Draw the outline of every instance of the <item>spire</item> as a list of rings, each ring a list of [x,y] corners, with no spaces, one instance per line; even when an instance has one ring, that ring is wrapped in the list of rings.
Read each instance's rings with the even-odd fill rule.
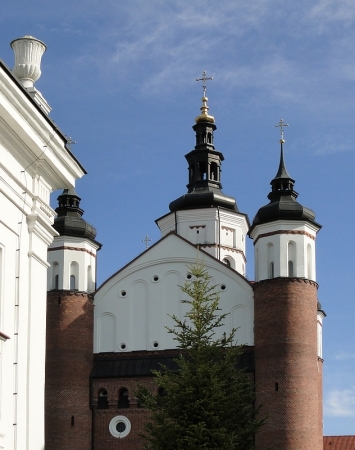
[[[286,168],[284,157],[284,151],[283,146],[285,142],[284,137],[284,127],[289,126],[281,119],[279,123],[275,126],[280,128],[281,138],[279,142],[281,147],[280,152],[280,161],[278,170],[274,179],[270,182],[271,186],[271,191],[268,195],[270,203],[260,208],[255,217],[251,228],[249,231],[249,235],[256,224],[266,223],[278,220],[308,220],[314,222],[315,214],[312,210],[303,206],[296,201],[298,194],[294,189],[295,180],[291,178]]]
[[[280,153],[280,161],[278,171],[274,179],[271,181],[272,191],[267,198],[270,198],[270,194],[281,191],[292,191],[293,190],[296,199],[298,195],[293,189],[295,181],[291,178],[287,171],[284,159],[283,145],[286,141],[282,139],[280,141],[281,148]]]
[[[223,154],[215,150],[214,141],[214,131],[217,129],[214,117],[208,114],[209,107],[207,106],[206,87],[206,82],[214,78],[208,77],[205,70],[201,78],[197,78],[196,81],[202,81],[203,92],[201,113],[195,120],[196,124],[192,127],[195,132],[196,140],[195,148],[185,156],[188,163],[189,177],[189,181],[187,185],[188,193],[170,203],[169,207],[171,211],[175,211],[183,209],[202,208],[220,206],[237,212],[236,199],[227,196],[222,193],[221,174],[221,164],[224,159]]]
[[[285,143],[284,136],[284,127],[290,126],[288,125],[290,124],[285,124],[283,120],[284,119],[280,119],[279,123],[275,125],[275,127],[279,127],[281,136],[280,143],[281,147],[280,158],[280,162],[279,166],[278,171],[274,179],[274,180],[279,179],[290,179],[290,177],[287,171],[286,166],[284,160],[283,144]]]
[[[207,72],[203,70],[202,77],[200,78],[196,78],[196,81],[202,81],[203,95],[202,99],[201,113],[198,117],[194,118],[196,123],[203,122],[209,122],[214,123],[215,121],[214,117],[209,115],[208,114],[209,107],[208,107],[207,103],[208,99],[206,95],[206,82],[210,80],[213,80],[213,77],[207,77]]]
[[[58,198],[59,205],[56,209],[57,216],[54,221],[53,227],[60,235],[71,236],[78,236],[92,240],[94,240],[96,236],[96,229],[82,218],[84,212],[80,207],[81,198],[77,194],[74,188],[64,189],[62,193]]]

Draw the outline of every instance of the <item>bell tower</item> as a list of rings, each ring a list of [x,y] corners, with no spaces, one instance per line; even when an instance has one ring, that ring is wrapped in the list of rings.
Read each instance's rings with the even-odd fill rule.
[[[83,211],[80,207],[80,198],[74,189],[65,189],[58,199],[57,215],[53,227],[58,233],[48,250],[48,261],[51,266],[48,273],[47,314],[46,366],[45,402],[46,418],[46,448],[85,450],[91,449],[91,430],[92,418],[89,399],[89,378],[93,361],[93,294],[96,288],[96,254],[102,245],[95,240],[96,230],[82,218]]]
[[[316,235],[321,227],[315,220],[315,213],[296,201],[298,195],[294,190],[294,181],[288,173],[284,159],[284,150],[283,127],[287,125],[281,120],[279,124],[281,131],[279,168],[275,177],[271,182],[271,191],[268,196],[270,202],[258,210],[248,234],[253,239],[255,252],[254,316],[256,404],[262,406],[262,414],[267,417],[267,421],[255,438],[258,450],[294,450],[298,449],[319,450],[323,449],[322,436],[322,361],[320,351],[321,345],[316,341],[322,338],[319,329],[323,315],[317,297],[317,289],[315,265],[315,245]]]
[[[221,168],[224,157],[222,153],[216,150],[214,143],[214,132],[216,131],[215,118],[209,114],[208,99],[206,95],[206,81],[211,80],[204,71],[202,77],[196,81],[203,81],[203,93],[201,111],[200,115],[196,117],[193,129],[195,133],[195,148],[185,155],[188,165],[188,176],[187,193],[170,203],[170,213],[160,218],[156,222],[160,229],[163,236],[173,231],[206,251],[240,273],[244,276],[246,272],[246,249],[245,240],[249,225],[248,217],[239,211],[235,199],[226,195],[222,192],[221,173]]]

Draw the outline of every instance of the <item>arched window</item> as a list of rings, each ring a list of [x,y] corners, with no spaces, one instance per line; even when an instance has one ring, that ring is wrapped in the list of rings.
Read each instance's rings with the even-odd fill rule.
[[[270,279],[274,278],[274,262],[270,262],[269,269],[269,277]]]
[[[296,263],[297,265],[296,256],[296,244],[294,241],[290,241],[289,240],[287,249],[288,253],[288,259],[287,276],[289,277],[293,277],[297,276],[296,272],[297,268]]]
[[[206,180],[206,174],[207,170],[206,163],[202,161],[202,162],[199,163],[200,174],[200,178],[198,179],[202,180]]]
[[[231,264],[229,259],[228,258],[224,258],[222,262],[226,265],[226,266],[231,267]]]
[[[312,248],[310,244],[307,244],[307,271],[306,278],[311,279],[313,279],[314,275],[313,273],[312,254]]]
[[[275,277],[274,262],[274,247],[272,243],[268,243],[267,246],[267,251],[268,269],[268,278],[270,279]]]
[[[55,262],[53,262],[52,266],[53,282],[52,289],[54,289],[58,290],[59,288],[59,264],[56,260]]]
[[[121,388],[119,392],[118,408],[129,408],[129,394],[128,389],[124,388]]]
[[[89,265],[87,269],[87,292],[90,293],[94,290],[92,275],[92,267]]]
[[[210,179],[213,180],[219,181],[218,178],[218,168],[216,163],[214,162],[213,161],[210,165]]]
[[[108,399],[108,394],[106,389],[102,389],[99,391],[98,398],[97,409],[107,409],[109,408]]]
[[[78,290],[79,288],[79,267],[77,262],[73,261],[70,265],[70,277],[69,282],[70,280],[69,289],[72,290]]]
[[[54,276],[54,289],[57,290],[59,289],[59,276],[58,274]]]

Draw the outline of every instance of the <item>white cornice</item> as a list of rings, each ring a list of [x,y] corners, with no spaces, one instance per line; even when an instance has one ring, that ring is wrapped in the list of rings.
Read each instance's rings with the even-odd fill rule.
[[[20,150],[30,152],[29,158],[30,163],[34,163],[38,157],[44,160],[42,177],[43,175],[51,185],[54,190],[68,186],[74,186],[76,179],[84,175],[84,170],[65,147],[66,141],[62,134],[54,124],[48,120],[42,112],[36,107],[23,89],[6,73],[4,69],[0,65],[0,115],[12,139],[14,138],[20,142]]]

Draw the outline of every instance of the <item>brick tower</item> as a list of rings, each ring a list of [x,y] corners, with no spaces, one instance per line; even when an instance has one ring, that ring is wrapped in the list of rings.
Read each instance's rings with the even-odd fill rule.
[[[77,450],[91,450],[91,430],[92,418],[89,395],[89,378],[93,360],[93,307],[92,294],[95,289],[96,253],[102,246],[95,240],[96,230],[81,217],[84,211],[79,208],[80,200],[74,189],[66,190],[58,197],[59,205],[56,211],[58,215],[53,226],[60,235],[55,238],[48,251],[48,260],[51,265],[48,275],[47,320],[46,379],[45,396],[46,448],[58,450],[66,449]]]
[[[322,383],[321,332],[322,319],[324,315],[317,300],[317,288],[315,266],[315,237],[321,226],[314,221],[315,215],[313,211],[299,204],[296,200],[298,195],[294,190],[294,181],[289,175],[284,164],[283,147],[284,142],[282,129],[284,125],[281,120],[281,153],[279,169],[275,177],[271,182],[272,189],[268,196],[270,203],[260,209],[254,219],[249,234],[254,241],[255,251],[255,267],[254,302],[256,403],[262,406],[262,415],[267,417],[266,423],[256,437],[257,450],[300,450],[322,450]]]

